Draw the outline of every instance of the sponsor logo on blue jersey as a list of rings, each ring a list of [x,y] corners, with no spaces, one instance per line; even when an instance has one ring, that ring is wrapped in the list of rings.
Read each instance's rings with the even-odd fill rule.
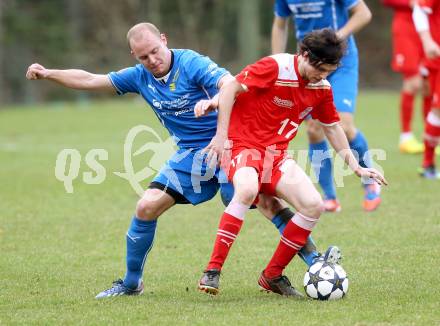
[[[204,117],[196,119],[194,115],[194,106],[198,101],[213,97],[218,91],[218,83],[221,77],[228,73],[225,69],[221,68],[209,58],[201,55],[191,50],[173,49],[174,62],[170,72],[170,78],[165,82],[156,80],[152,74],[145,68],[141,64],[115,72],[110,72],[109,77],[118,94],[137,93],[141,95],[154,111],[160,121],[173,137],[178,139],[177,145],[182,148],[198,148],[206,146],[215,134],[217,114],[213,112]]]

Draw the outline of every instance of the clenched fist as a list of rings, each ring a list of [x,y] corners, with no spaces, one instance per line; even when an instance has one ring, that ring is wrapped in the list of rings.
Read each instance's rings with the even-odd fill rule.
[[[37,63],[35,63],[29,66],[26,74],[26,78],[30,80],[43,79],[47,78],[48,74],[49,74],[49,70]]]

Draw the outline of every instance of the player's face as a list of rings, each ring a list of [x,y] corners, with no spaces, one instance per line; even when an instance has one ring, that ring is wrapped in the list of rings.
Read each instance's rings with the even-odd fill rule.
[[[328,78],[326,77],[337,69],[338,65],[324,64],[322,64],[316,67],[310,64],[308,57],[303,63],[303,75],[302,77],[312,83],[316,83],[323,79]]]
[[[167,74],[169,70],[171,62],[171,55],[170,51],[167,47],[167,41],[165,35],[161,34],[160,37],[150,32],[145,32],[144,37],[137,40],[131,40],[130,44],[132,55],[147,69],[156,77],[161,77]]]

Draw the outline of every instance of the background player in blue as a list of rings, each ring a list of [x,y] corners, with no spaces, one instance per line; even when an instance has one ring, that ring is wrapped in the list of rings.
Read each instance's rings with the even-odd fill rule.
[[[272,29],[272,54],[286,52],[289,18],[292,17],[294,22],[297,40],[301,40],[307,33],[313,30],[330,27],[337,31],[339,37],[347,40],[348,48],[339,68],[327,78],[332,86],[335,104],[341,119],[341,123],[349,141],[351,149],[359,155],[359,161],[362,167],[371,167],[371,162],[368,152],[368,145],[364,136],[355,126],[353,116],[355,109],[358,86],[358,52],[353,35],[371,20],[371,13],[363,0],[276,0],[274,8],[275,14]],[[320,185],[324,193],[324,199],[327,211],[339,211],[341,207],[337,199],[332,170],[332,160],[325,154],[328,150],[328,145],[321,127],[314,120],[309,120],[308,124],[309,146],[309,157]],[[364,184],[365,194],[363,206],[366,211],[373,211],[380,205],[380,187],[375,184]]]
[[[131,53],[141,64],[105,75],[94,74],[81,70],[61,70],[47,69],[36,63],[28,68],[27,79],[48,79],[70,88],[89,90],[102,90],[124,94],[128,92],[140,94],[150,106],[164,126],[175,139],[179,147],[178,151],[169,159],[137,203],[136,211],[126,236],[127,252],[126,260],[127,268],[125,279],[116,281],[111,288],[98,294],[96,298],[101,298],[122,295],[132,295],[141,294],[143,290],[142,275],[146,258],[153,244],[158,217],[175,204],[190,203],[194,205],[212,199],[219,189],[219,170],[207,167],[199,150],[208,145],[216,131],[217,117],[216,111],[209,113],[206,117],[196,118],[193,111],[200,107],[216,105],[218,89],[232,76],[208,58],[190,50],[168,49],[166,37],[154,25],[147,23],[141,23],[131,28],[127,35]],[[281,206],[276,198],[261,198],[265,205],[263,211],[280,230],[284,227],[284,221],[293,214],[289,209]],[[222,191],[222,198],[233,197],[228,192],[234,189],[230,187],[225,187]]]

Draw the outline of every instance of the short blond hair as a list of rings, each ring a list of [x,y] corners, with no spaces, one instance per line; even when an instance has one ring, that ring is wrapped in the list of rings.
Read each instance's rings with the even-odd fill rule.
[[[145,32],[149,32],[159,37],[159,39],[161,34],[159,30],[154,24],[146,22],[142,22],[137,24],[130,28],[130,29],[127,33],[127,42],[130,49],[131,49],[131,43],[130,43],[132,39],[138,39],[142,38]]]

